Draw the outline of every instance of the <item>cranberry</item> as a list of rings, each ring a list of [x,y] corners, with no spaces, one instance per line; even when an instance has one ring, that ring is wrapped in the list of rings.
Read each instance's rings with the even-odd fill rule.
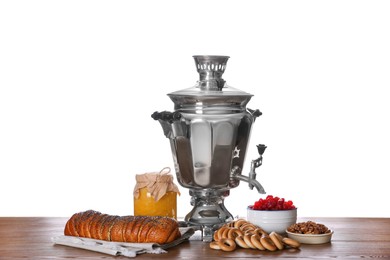
[[[252,205],[248,207],[252,208],[250,209],[259,210],[287,210],[294,209],[296,208],[291,200],[286,201],[284,198],[280,198],[276,196],[268,195],[265,199],[261,198]]]

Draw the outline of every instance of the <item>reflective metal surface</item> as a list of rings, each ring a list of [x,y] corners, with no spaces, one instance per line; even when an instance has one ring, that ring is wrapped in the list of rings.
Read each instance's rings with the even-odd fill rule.
[[[232,220],[232,216],[224,205],[224,198],[229,195],[229,190],[238,186],[241,180],[248,182],[251,189],[256,188],[259,192],[264,193],[262,186],[256,180],[255,169],[260,165],[252,162],[251,172],[249,177],[242,175],[242,170],[252,125],[257,117],[261,115],[260,111],[245,108],[252,95],[228,86],[222,78],[222,74],[226,68],[227,56],[194,56],[196,67],[199,74],[199,80],[194,87],[167,94],[174,103],[175,112],[156,112],[151,116],[160,122],[165,135],[170,141],[178,181],[182,186],[190,189],[191,203],[194,207],[184,220],[191,224],[202,225],[205,233],[209,233],[210,229],[228,221]]]

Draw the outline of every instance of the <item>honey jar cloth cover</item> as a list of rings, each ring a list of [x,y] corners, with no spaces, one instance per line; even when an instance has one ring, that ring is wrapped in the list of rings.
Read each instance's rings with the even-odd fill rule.
[[[147,190],[156,201],[160,200],[168,191],[175,192],[180,195],[178,187],[173,182],[173,176],[169,174],[171,168],[167,167],[162,169],[159,173],[155,172],[154,173],[136,174],[136,180],[137,182],[134,188],[134,193],[133,191],[134,198],[139,198],[139,190],[143,188],[147,188]]]

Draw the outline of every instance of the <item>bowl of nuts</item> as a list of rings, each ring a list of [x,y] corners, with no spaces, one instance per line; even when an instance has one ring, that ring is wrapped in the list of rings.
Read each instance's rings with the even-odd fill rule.
[[[322,244],[330,242],[332,236],[334,232],[327,227],[323,224],[318,223],[311,221],[303,222],[293,224],[287,228],[286,232],[288,237],[298,241],[304,244]]]
[[[296,223],[297,217],[297,209],[291,200],[286,201],[284,198],[280,198],[276,196],[269,195],[264,199],[260,199],[253,204],[247,208],[247,220],[252,223],[260,227],[265,231],[269,233],[274,232],[282,234],[286,233],[286,229],[293,224]]]

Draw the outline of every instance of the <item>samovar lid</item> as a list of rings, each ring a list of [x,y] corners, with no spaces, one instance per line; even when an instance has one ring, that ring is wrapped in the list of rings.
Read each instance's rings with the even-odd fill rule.
[[[175,108],[179,108],[197,103],[204,103],[205,105],[222,104],[232,106],[237,105],[244,108],[253,95],[242,91],[227,85],[222,76],[226,68],[226,64],[230,56],[206,55],[195,55],[194,57],[196,68],[199,74],[199,79],[194,87],[192,87],[167,94],[175,104]]]

